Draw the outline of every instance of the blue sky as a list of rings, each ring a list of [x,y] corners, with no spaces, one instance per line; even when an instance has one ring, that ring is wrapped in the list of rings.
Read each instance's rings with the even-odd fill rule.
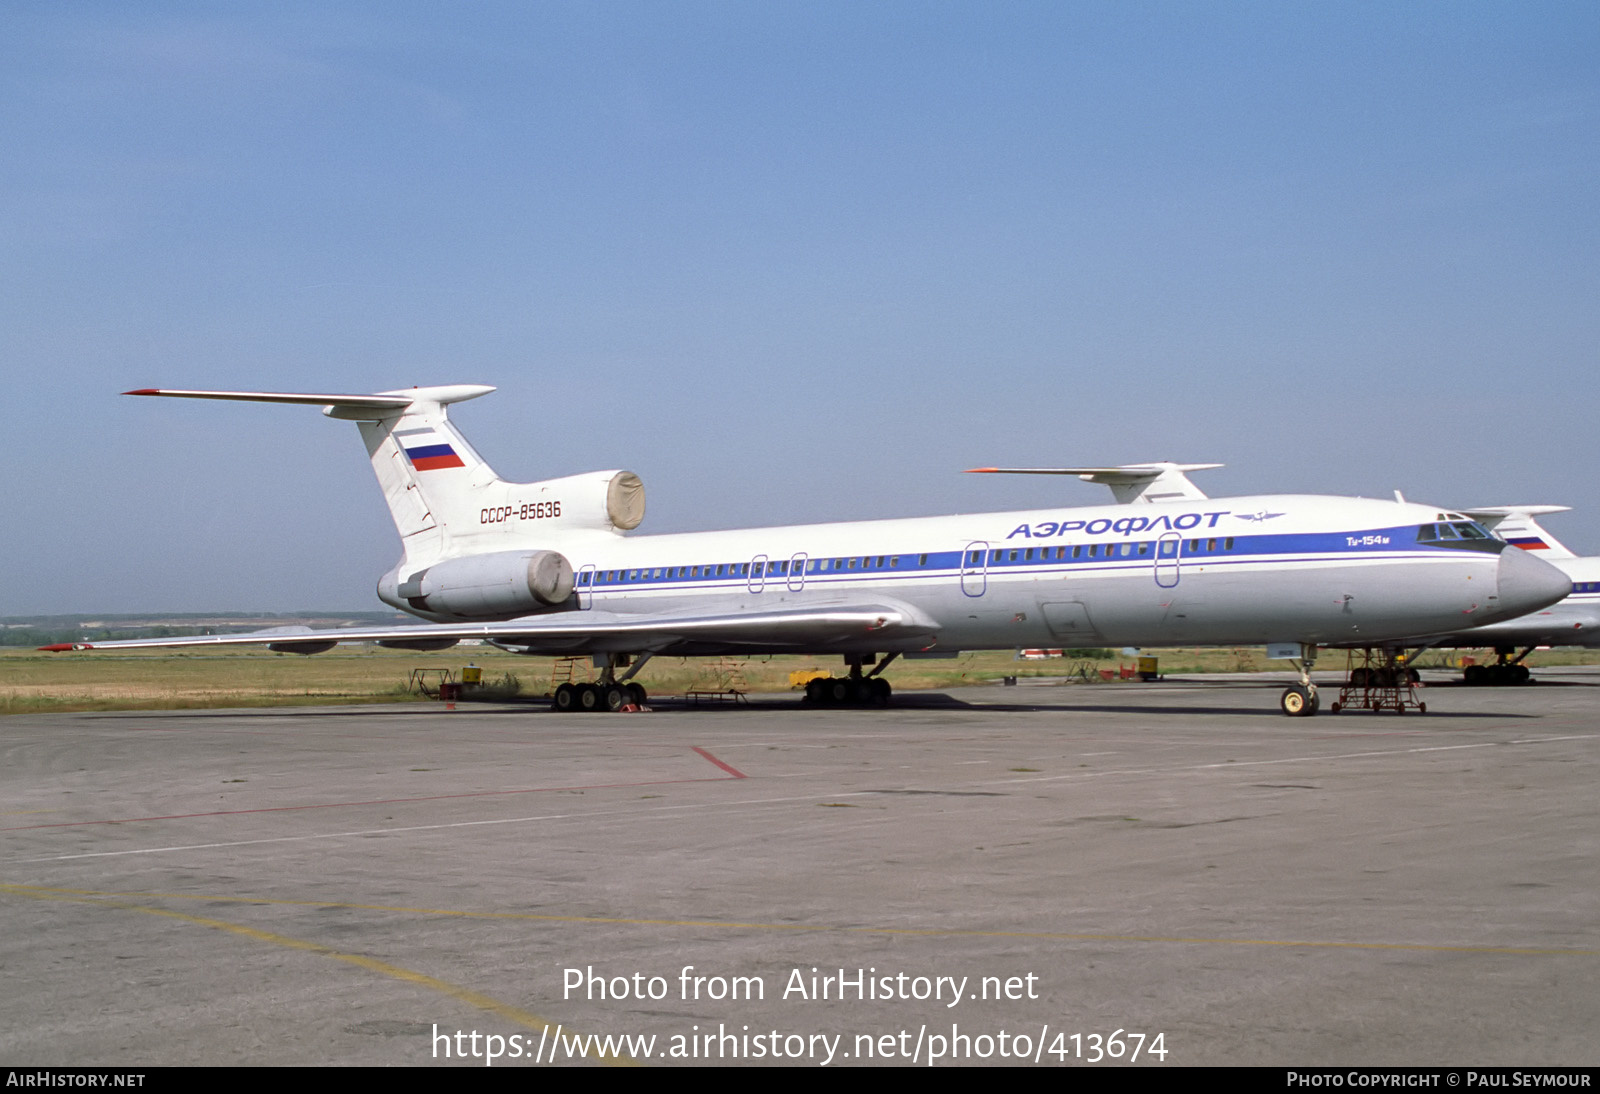
[[[0,343],[10,412],[0,613],[378,607],[371,589],[398,549],[354,428],[302,408],[124,399],[117,392],[145,385],[357,392],[431,383],[490,383],[500,392],[458,408],[454,418],[502,475],[523,480],[622,466],[644,477],[650,504],[643,532],[1101,502],[1104,489],[1070,481],[960,476],[962,467],[1174,460],[1227,463],[1199,480],[1211,493],[1316,492],[1408,497],[1453,506],[1531,502],[1574,505],[1548,525],[1578,551],[1600,553],[1600,501],[1593,488],[1600,312],[1600,7],[1590,3],[951,3],[59,4],[13,0],[0,42]]]

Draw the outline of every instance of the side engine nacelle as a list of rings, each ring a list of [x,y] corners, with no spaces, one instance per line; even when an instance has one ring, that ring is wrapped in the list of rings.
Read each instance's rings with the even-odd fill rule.
[[[380,584],[379,598],[398,607],[460,619],[495,619],[546,611],[562,606],[572,599],[574,574],[569,560],[557,551],[529,549],[498,552],[443,561],[429,567],[396,584],[393,574]]]

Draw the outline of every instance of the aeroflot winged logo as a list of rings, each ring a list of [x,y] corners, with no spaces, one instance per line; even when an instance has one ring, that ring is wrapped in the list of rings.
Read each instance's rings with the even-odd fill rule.
[[[434,430],[408,431],[405,435],[396,434],[402,447],[414,468],[419,471],[461,467],[466,465],[449,442]]]

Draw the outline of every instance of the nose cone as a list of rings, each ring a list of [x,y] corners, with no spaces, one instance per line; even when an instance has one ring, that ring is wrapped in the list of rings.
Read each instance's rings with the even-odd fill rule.
[[[1568,574],[1519,548],[1508,547],[1499,554],[1497,581],[1499,600],[1495,611],[1507,618],[1523,615],[1555,603],[1570,594],[1573,585]]]

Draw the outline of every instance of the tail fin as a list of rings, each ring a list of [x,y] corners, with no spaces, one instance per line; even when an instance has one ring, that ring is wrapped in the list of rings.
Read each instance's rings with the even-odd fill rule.
[[[374,419],[369,408],[343,403],[329,404],[323,412],[333,418],[356,420],[408,559],[437,559],[449,551],[450,530],[467,528],[466,512],[473,508],[473,498],[482,488],[501,484],[501,480],[448,420],[447,405],[490,393],[496,389],[483,385],[449,385],[379,393],[379,397],[407,397],[408,403],[398,411]]]
[[[451,554],[476,553],[537,542],[546,545],[564,532],[578,529],[616,531],[632,529],[643,519],[643,487],[632,472],[608,471],[525,484],[503,482],[448,419],[447,406],[495,391],[486,385],[445,385],[363,395],[139,389],[124,394],[311,405],[321,405],[327,417],[356,421],[405,550],[404,559],[422,565]]]
[[[1571,507],[1551,505],[1527,505],[1462,509],[1462,513],[1475,519],[1506,542],[1526,550],[1539,552],[1546,559],[1578,557],[1544,529],[1535,521],[1536,516],[1566,511]]]

